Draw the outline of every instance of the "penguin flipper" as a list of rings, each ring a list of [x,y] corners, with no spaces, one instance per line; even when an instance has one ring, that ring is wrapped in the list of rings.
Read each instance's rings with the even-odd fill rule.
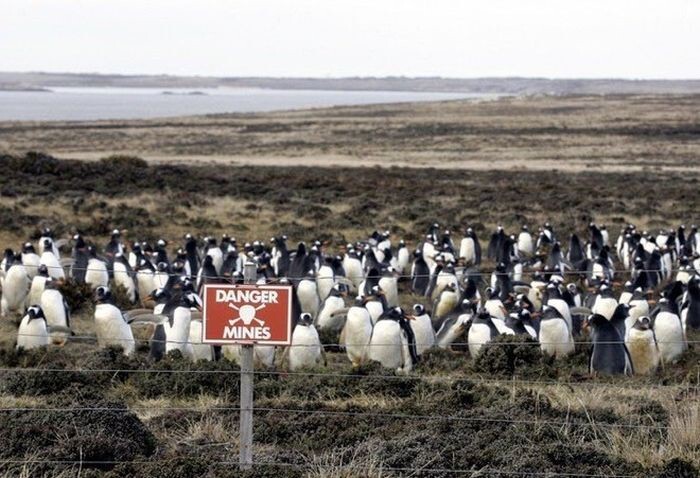
[[[162,325],[165,321],[169,319],[168,316],[163,315],[159,314],[154,314],[150,313],[152,314],[148,314],[140,315],[127,322],[131,325],[138,324],[151,324]]]

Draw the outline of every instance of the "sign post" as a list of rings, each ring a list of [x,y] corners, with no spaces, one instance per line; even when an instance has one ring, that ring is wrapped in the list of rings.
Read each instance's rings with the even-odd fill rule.
[[[253,462],[253,420],[254,344],[279,345],[289,345],[291,341],[291,305],[292,293],[291,286],[271,285],[255,285],[257,272],[256,263],[246,262],[244,272],[244,285],[221,285],[215,284],[205,285],[203,295],[203,343],[223,345],[228,344],[241,344],[240,407],[240,470],[250,470]]]

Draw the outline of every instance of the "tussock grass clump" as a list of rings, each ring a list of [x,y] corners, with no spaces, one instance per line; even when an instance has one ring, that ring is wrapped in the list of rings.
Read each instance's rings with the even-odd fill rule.
[[[552,377],[556,376],[556,370],[553,366],[553,360],[543,355],[537,342],[531,338],[517,335],[499,335],[490,344],[486,344],[472,363],[472,369],[476,372],[492,375],[505,376]]]

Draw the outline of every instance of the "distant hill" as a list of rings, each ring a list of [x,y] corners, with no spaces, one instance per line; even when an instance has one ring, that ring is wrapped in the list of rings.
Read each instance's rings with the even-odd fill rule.
[[[490,93],[567,95],[572,94],[687,94],[700,93],[700,80],[636,80],[614,79],[559,79],[511,77],[505,78],[463,78],[421,77],[417,78],[401,77],[296,78],[223,77],[152,75],[75,74],[65,73],[22,72],[0,72],[0,90],[26,90],[56,87],[145,87],[178,88],[247,87],[274,89],[368,90],[401,91]]]

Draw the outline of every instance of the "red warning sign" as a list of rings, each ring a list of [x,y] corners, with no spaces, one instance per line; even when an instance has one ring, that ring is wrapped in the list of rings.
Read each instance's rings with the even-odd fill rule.
[[[262,343],[270,345],[289,345],[291,341],[291,309],[292,293],[291,286],[271,285],[205,285],[203,295],[203,342],[217,344],[243,344]]]

